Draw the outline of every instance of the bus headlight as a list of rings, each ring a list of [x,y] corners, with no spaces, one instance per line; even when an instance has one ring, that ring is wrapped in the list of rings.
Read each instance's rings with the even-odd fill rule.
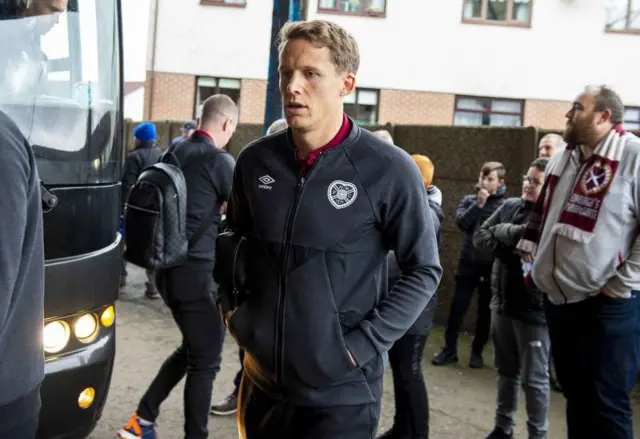
[[[97,335],[98,325],[96,318],[93,314],[84,314],[75,321],[74,326],[74,333],[77,339],[84,343],[92,342],[96,335]]]
[[[52,354],[58,353],[64,349],[69,341],[70,337],[70,328],[66,322],[57,320],[48,323],[44,326],[43,337],[43,344],[45,352]]]
[[[103,326],[108,327],[109,327],[114,323],[115,319],[115,309],[113,305],[112,305],[108,307],[107,307],[103,312],[100,319]]]
[[[83,390],[80,394],[78,398],[78,405],[81,409],[85,409],[91,406],[94,400],[95,396],[95,389],[92,387],[88,387]]]

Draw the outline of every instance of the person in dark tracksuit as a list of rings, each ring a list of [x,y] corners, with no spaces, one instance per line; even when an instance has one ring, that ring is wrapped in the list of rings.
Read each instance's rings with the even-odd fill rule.
[[[393,426],[386,432],[377,439],[429,439],[429,409],[428,394],[422,371],[422,359],[429,332],[432,325],[436,307],[437,299],[435,293],[412,327],[398,340],[394,344],[389,353],[389,357],[393,376],[395,404],[395,412]],[[433,176],[433,165],[430,159],[421,155],[413,155],[423,177],[424,184],[427,191],[429,207],[437,232],[438,247],[440,248],[440,224],[444,217],[441,206],[442,195],[439,189],[431,184]],[[394,252],[390,251],[387,257],[389,268],[389,284],[390,290],[400,278],[402,273],[397,263]]]
[[[174,153],[181,166],[186,183],[187,201],[187,239],[191,238],[198,231],[205,220],[211,219],[211,223],[196,243],[190,247],[185,264],[156,272],[156,280],[161,296],[171,311],[182,336],[182,343],[170,357],[165,361],[128,422],[117,434],[124,439],[156,439],[154,424],[159,414],[160,405],[168,396],[174,387],[186,376],[184,395],[184,438],[189,439],[203,439],[208,437],[208,413],[211,402],[213,380],[220,368],[225,329],[215,303],[216,290],[212,275],[215,259],[215,245],[224,206],[230,192],[235,162],[232,156],[222,149],[229,141],[237,126],[238,110],[234,102],[227,95],[214,95],[204,100],[200,126],[188,140],[179,143],[167,151]]]
[[[134,129],[134,148],[126,157],[122,174],[121,181],[122,192],[121,199],[121,215],[124,214],[125,205],[130,191],[133,186],[144,169],[156,163],[163,152],[158,146],[156,140],[156,126],[151,122],[143,122]],[[160,298],[155,283],[155,275],[153,270],[147,269],[146,271],[147,277],[145,296],[149,298],[154,299]],[[125,286],[127,277],[126,262],[123,257],[123,262],[121,270],[121,278],[120,282],[121,286]]]
[[[485,364],[481,353],[489,339],[491,314],[489,306],[491,299],[490,279],[493,257],[475,249],[472,242],[473,234],[490,215],[504,203],[506,187],[504,184],[505,168],[500,162],[487,162],[482,166],[475,194],[464,196],[456,211],[456,223],[465,236],[456,274],[456,285],[450,309],[445,336],[445,346],[432,360],[432,364],[439,366],[458,362],[457,343],[461,325],[471,303],[474,291],[478,291],[477,313],[475,333],[471,348],[469,366],[473,368],[482,368]]]
[[[35,439],[40,409],[40,386],[44,378],[44,355],[42,339],[44,315],[44,254],[42,209],[39,176],[31,146],[14,122],[0,111],[0,185],[2,192],[0,199],[0,307],[0,439],[16,438]]]
[[[538,158],[533,162],[524,178],[521,197],[510,198],[484,222],[474,235],[473,243],[480,250],[490,252],[495,256],[492,278],[492,338],[494,347],[495,365],[498,375],[497,405],[494,429],[486,439],[512,439],[518,398],[518,388],[521,383],[526,399],[528,439],[543,439],[547,437],[548,423],[547,417],[550,399],[549,368],[550,339],[544,311],[544,298],[543,293],[526,285],[524,278],[530,267],[522,261],[515,249],[525,230],[525,225],[540,194],[549,158]]]
[[[243,372],[244,350],[239,346],[238,357],[239,355],[240,368],[235,377],[234,378],[234,389],[222,402],[211,407],[210,414],[216,416],[224,416],[231,415],[237,412],[238,396]],[[268,128],[265,134],[268,136],[275,133],[287,129],[287,124],[286,119],[282,118],[273,122]],[[225,230],[221,227],[221,231]]]
[[[238,422],[240,438],[253,438],[374,439],[380,415],[384,366],[390,348],[413,324],[435,291],[442,275],[437,247],[436,234],[421,176],[410,155],[358,126],[343,113],[343,97],[353,92],[359,63],[358,45],[348,32],[335,23],[319,20],[287,23],[280,32],[280,88],[289,129],[250,143],[238,156],[227,214],[229,229],[245,238],[246,254],[235,266],[243,265],[247,275],[234,283],[236,272],[218,271],[219,304],[230,332],[245,351],[244,370],[239,397]],[[387,294],[387,254],[393,249],[403,274]],[[223,234],[218,239],[220,248],[229,235]]]

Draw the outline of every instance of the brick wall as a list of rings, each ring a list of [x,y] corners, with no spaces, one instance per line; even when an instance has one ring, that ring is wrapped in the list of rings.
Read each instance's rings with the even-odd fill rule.
[[[241,87],[239,110],[240,110],[240,123],[249,123],[262,124],[264,120],[266,97],[267,81],[254,79],[243,79]]]
[[[179,74],[162,72],[147,72],[147,79],[145,83],[145,108],[144,112],[146,120],[183,120],[192,118],[194,114],[195,102],[195,91],[196,77],[192,75]]]
[[[390,123],[397,124],[434,125],[452,125],[455,96],[451,94],[428,92],[384,89],[380,91],[378,122],[382,124]]]
[[[406,125],[452,125],[455,95],[444,93],[382,89],[379,98],[378,122],[381,126],[387,123]],[[192,75],[158,72],[147,72],[147,79],[145,83],[145,95],[144,114],[146,120],[185,120],[193,117],[195,98],[196,77]],[[565,125],[565,114],[571,106],[569,102],[528,99],[525,103],[523,125],[555,130],[563,129]],[[264,119],[267,81],[252,79],[242,79],[240,98],[240,123],[253,124],[262,124]]]
[[[560,130],[564,129],[566,120],[565,115],[571,106],[570,102],[561,101],[539,100],[530,99],[525,101],[524,117],[523,126],[533,126],[545,129]]]

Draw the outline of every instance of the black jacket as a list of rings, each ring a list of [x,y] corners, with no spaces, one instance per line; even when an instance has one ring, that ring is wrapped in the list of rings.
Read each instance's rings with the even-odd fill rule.
[[[42,206],[39,177],[35,158],[30,144],[13,121],[0,111],[0,185],[2,192],[0,199],[0,305],[0,431],[37,416],[39,405],[38,388],[44,377],[45,366],[42,339],[42,330],[44,315],[44,252]]]
[[[467,195],[461,201],[456,210],[456,223],[458,227],[464,234],[464,238],[457,271],[459,275],[484,275],[489,276],[493,259],[491,255],[477,250],[473,244],[473,236],[476,230],[482,225],[484,221],[496,211],[505,201],[504,195],[507,187],[504,185],[498,188],[497,192],[489,197],[483,207],[478,207],[476,203],[477,198],[476,194]]]
[[[240,304],[228,322],[230,332],[245,351],[245,376],[270,395],[300,406],[334,406],[371,403],[376,400],[368,384],[382,378],[386,353],[415,321],[436,289],[442,274],[436,242],[436,234],[421,176],[409,155],[351,122],[352,127],[348,138],[337,146],[321,153],[305,178],[301,177],[289,129],[260,139],[245,148],[238,157],[227,215],[229,228],[248,237],[246,264],[246,300]],[[395,250],[403,275],[387,295],[387,255],[390,249]],[[219,286],[219,306],[227,312],[231,280],[215,276]],[[353,365],[349,353],[354,357],[357,366]]]
[[[525,225],[533,207],[533,203],[527,202],[519,198],[510,198],[476,231],[473,241],[477,249],[496,257],[493,265],[491,281],[493,294],[492,301],[492,306],[499,314],[529,323],[540,324],[546,324],[543,303],[543,294],[537,290],[531,290],[525,286],[521,259],[515,252],[515,247],[524,233]]]
[[[124,207],[131,189],[144,169],[156,163],[161,155],[163,150],[154,142],[142,142],[132,150],[126,157],[121,179],[121,188],[122,192],[121,203],[121,212],[124,212]]]
[[[167,153],[174,153],[181,165],[187,186],[187,237],[191,238],[197,231],[202,223],[215,211],[213,219],[210,226],[195,245],[189,250],[187,263],[192,266],[200,266],[204,269],[213,270],[215,251],[215,243],[221,221],[220,206],[228,199],[231,187],[235,162],[232,156],[224,150],[216,148],[211,139],[200,132],[195,132],[190,138],[167,149]]]
[[[416,321],[406,333],[410,335],[419,335],[426,336],[432,326],[437,303],[437,295],[435,292]],[[441,246],[440,225],[444,218],[444,214],[439,203],[429,197],[428,201],[434,223],[436,230],[438,245],[438,251]],[[398,264],[393,251],[390,251],[387,257],[388,267],[388,280],[389,290],[391,290],[402,274],[401,270]],[[436,189],[433,185],[429,190]]]

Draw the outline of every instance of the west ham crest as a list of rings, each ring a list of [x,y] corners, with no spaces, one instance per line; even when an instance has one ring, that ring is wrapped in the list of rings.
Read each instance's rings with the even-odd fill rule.
[[[353,203],[356,200],[358,191],[356,186],[352,183],[336,180],[329,185],[327,192],[327,196],[330,203],[337,209],[342,209],[347,207]]]
[[[611,166],[605,163],[604,164],[600,161],[596,161],[590,168],[586,170],[581,179],[580,186],[583,193],[587,195],[591,195],[599,193],[608,187],[612,180],[613,172]]]

